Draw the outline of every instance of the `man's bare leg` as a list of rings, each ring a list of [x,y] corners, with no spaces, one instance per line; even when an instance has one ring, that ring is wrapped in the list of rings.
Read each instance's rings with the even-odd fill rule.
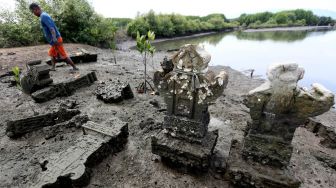
[[[56,71],[55,67],[56,65],[56,60],[53,56],[51,59],[52,68],[49,70],[54,71]]]
[[[72,62],[71,58],[67,57],[65,60],[67,64],[70,64],[73,68],[73,70],[79,70],[75,65],[73,61]]]

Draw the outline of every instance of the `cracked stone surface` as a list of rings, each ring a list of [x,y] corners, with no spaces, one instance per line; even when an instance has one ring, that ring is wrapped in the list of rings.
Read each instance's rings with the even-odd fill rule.
[[[91,175],[89,169],[100,162],[103,159],[109,155],[120,151],[127,141],[128,131],[128,125],[116,118],[108,124],[97,124],[90,121],[83,125],[84,134],[75,141],[72,146],[58,153],[51,154],[48,158],[44,159],[46,161],[45,170],[40,173],[38,178],[33,187],[56,187],[83,186],[89,183]]]

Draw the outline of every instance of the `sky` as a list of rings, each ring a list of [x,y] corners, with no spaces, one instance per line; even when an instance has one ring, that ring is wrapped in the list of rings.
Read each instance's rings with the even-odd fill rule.
[[[287,10],[300,8],[312,10],[320,10],[334,11],[336,14],[336,0],[116,0],[88,0],[97,12],[105,17],[121,17],[134,18],[138,12],[145,13],[151,9],[158,13],[178,13],[184,15],[193,15],[204,16],[213,13],[224,13],[229,18],[234,18],[243,13],[252,13],[266,11],[270,11]],[[1,8],[14,9],[15,5],[14,0],[0,0]]]

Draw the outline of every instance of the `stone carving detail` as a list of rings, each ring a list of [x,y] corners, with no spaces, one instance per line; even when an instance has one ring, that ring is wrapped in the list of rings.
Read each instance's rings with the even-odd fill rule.
[[[162,65],[164,71],[159,71],[154,74],[154,83],[167,104],[167,114],[164,120],[164,131],[152,139],[152,152],[170,160],[189,166],[204,168],[208,168],[208,163],[217,139],[218,132],[208,132],[208,126],[210,118],[208,110],[209,103],[213,101],[221,95],[228,82],[228,75],[223,71],[217,76],[208,70],[208,63],[210,62],[211,56],[203,49],[198,46],[192,45],[185,45],[169,60],[165,59]],[[170,69],[173,65],[173,70]]]
[[[43,65],[42,66],[41,61],[35,61],[31,62],[27,62],[27,71],[20,80],[20,83],[24,92],[29,94],[39,89],[46,87],[52,83],[53,81],[49,74],[50,70],[49,66],[47,65]]]
[[[292,151],[291,143],[295,130],[298,126],[303,125],[307,118],[319,115],[329,110],[334,104],[334,94],[319,84],[313,84],[311,91],[298,87],[297,82],[304,77],[304,69],[293,63],[289,64],[279,64],[271,66],[267,73],[268,80],[264,84],[249,92],[247,99],[247,105],[250,109],[250,114],[252,119],[252,123],[244,144],[243,154],[245,158],[251,158],[257,161],[274,166],[282,167],[288,165]]]

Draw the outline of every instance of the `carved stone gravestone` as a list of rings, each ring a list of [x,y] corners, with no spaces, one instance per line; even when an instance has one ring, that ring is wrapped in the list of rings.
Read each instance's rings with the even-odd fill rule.
[[[244,160],[240,160],[240,156],[236,153],[236,148],[231,149],[231,164],[230,172],[233,182],[241,185],[245,183],[252,184],[256,187],[270,186],[275,187],[298,187],[299,183],[294,177],[286,168],[290,161],[293,149],[291,145],[295,130],[298,126],[303,125],[308,118],[319,115],[329,110],[334,105],[334,94],[319,84],[313,84],[311,91],[298,87],[297,82],[304,77],[304,69],[293,63],[287,64],[279,64],[271,66],[266,74],[268,79],[264,84],[249,92],[247,98],[247,105],[250,109],[250,115],[252,119],[247,136],[244,139],[241,155]],[[238,175],[243,178],[238,181],[234,181]],[[250,178],[250,182],[241,180]]]
[[[165,70],[156,72],[154,78],[154,82],[160,93],[164,98],[167,105],[167,114],[164,118],[163,130],[157,135],[152,137],[152,152],[159,155],[164,159],[184,165],[188,167],[193,167],[201,169],[206,169],[209,165],[209,161],[216,143],[218,135],[218,131],[208,132],[208,126],[210,118],[208,107],[209,103],[219,97],[222,93],[227,84],[228,80],[227,74],[223,71],[215,77],[213,73],[208,72],[207,66],[210,61],[211,57],[205,50],[197,46],[191,45],[185,45],[173,56],[171,60],[165,60],[162,65]],[[170,62],[171,61],[174,66],[173,70],[169,72]]]

